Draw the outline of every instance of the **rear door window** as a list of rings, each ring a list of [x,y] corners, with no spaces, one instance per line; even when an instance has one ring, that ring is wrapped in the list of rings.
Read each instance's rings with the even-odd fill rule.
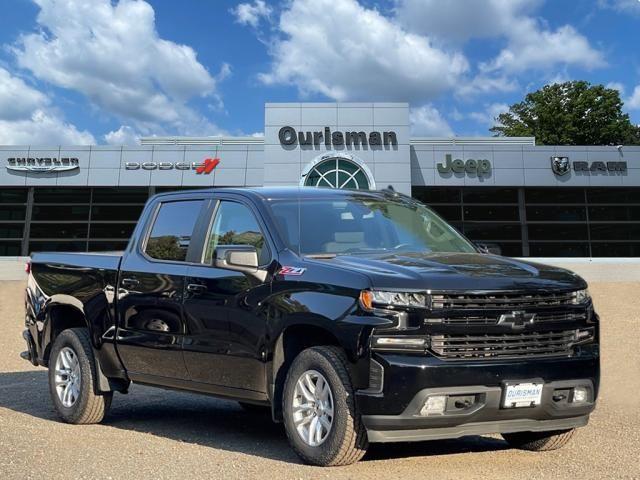
[[[185,261],[195,227],[203,204],[203,200],[186,200],[184,201],[167,202],[161,204],[145,246],[145,254],[154,259],[170,261]]]

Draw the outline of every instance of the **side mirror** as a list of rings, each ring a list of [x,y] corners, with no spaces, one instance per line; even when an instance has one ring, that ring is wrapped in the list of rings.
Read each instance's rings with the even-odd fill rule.
[[[502,255],[501,251],[501,247],[497,244],[482,244],[480,243],[475,245],[477,246],[479,252],[485,254]]]
[[[216,248],[214,254],[213,266],[217,268],[241,272],[251,275],[263,282],[266,278],[266,271],[259,269],[258,253],[255,247],[250,245],[223,245]]]

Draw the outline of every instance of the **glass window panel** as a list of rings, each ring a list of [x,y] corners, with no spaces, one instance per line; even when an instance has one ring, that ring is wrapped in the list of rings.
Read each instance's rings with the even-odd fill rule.
[[[604,188],[587,188],[587,199],[589,203],[640,203],[640,187],[608,187]]]
[[[461,203],[461,188],[443,187],[437,187],[415,186],[412,189],[412,196],[422,202],[427,204],[444,203]]]
[[[197,189],[201,189],[204,187],[198,186],[165,186],[163,187],[156,187],[155,189],[155,193],[165,193],[177,191],[184,191]],[[145,190],[145,196],[146,194],[146,188]]]
[[[592,242],[592,255],[595,257],[631,257],[640,256],[640,243],[610,243]]]
[[[628,223],[616,224],[605,223],[603,224],[590,224],[591,240],[640,240],[640,223],[636,224],[626,224]]]
[[[555,204],[560,203],[585,203],[584,188],[558,187],[548,187],[546,188],[525,188],[525,203],[536,203]]]
[[[265,243],[264,236],[252,211],[245,205],[236,202],[222,201],[218,209],[209,236],[205,257],[205,263],[211,264],[214,252],[218,245],[253,245],[258,251],[259,262],[262,266],[270,260],[270,254],[268,248]]]
[[[38,187],[34,189],[34,203],[90,203],[91,188],[61,188],[63,187],[45,188]]]
[[[503,204],[508,203],[518,203],[518,192],[516,188],[466,188],[462,190],[463,197],[463,201],[465,204],[472,203],[499,203]]]
[[[30,238],[58,238],[62,239],[67,238],[86,238],[88,226],[84,223],[72,223],[68,224],[62,223],[32,223],[30,229]]]
[[[88,246],[88,251],[121,251],[125,250],[128,242],[126,241],[89,241]]]
[[[21,255],[21,242],[14,242],[0,241],[0,256],[17,256]]]
[[[34,205],[32,215],[32,219],[38,221],[50,221],[59,220],[63,221],[88,220],[89,214],[89,206],[73,205],[48,206],[42,205]]]
[[[120,187],[107,187],[103,188],[93,188],[93,203],[115,204],[126,203],[137,203],[144,204],[148,198],[148,188]]]
[[[435,211],[443,217],[448,221],[460,221],[462,218],[462,210],[461,206],[457,205],[450,206],[448,205],[430,205],[430,208]]]
[[[11,220],[25,220],[26,206],[0,206],[0,221]]]
[[[202,206],[203,200],[191,200],[162,203],[148,239],[145,251],[150,257],[163,260],[185,261],[192,234]]]
[[[31,241],[29,244],[29,253],[46,251],[69,252],[81,252],[86,251],[86,242],[72,241]]]
[[[91,217],[93,221],[137,221],[144,207],[143,205],[130,205],[125,207],[119,206],[93,205],[92,204]]]
[[[27,194],[28,190],[25,188],[12,188],[2,187],[0,190],[0,203],[27,203]]]
[[[20,223],[14,224],[0,224],[0,238],[22,238],[24,230],[24,224]]]
[[[528,234],[530,240],[585,240],[588,238],[587,227],[587,223],[583,224],[528,224]]]
[[[90,238],[122,238],[127,239],[131,236],[136,225],[135,223],[92,223],[90,229]]]
[[[561,242],[555,243],[542,243],[530,242],[530,256],[535,257],[589,257],[589,249],[587,243],[572,242],[570,243]]]
[[[485,205],[481,206],[470,206],[464,205],[464,220],[479,221],[487,220],[488,221],[519,221],[519,211],[518,206]]]
[[[480,240],[521,240],[521,228],[520,224],[484,223],[477,224],[464,222],[464,232],[467,237],[475,241]]]
[[[640,221],[640,206],[589,206],[589,217],[590,221]]]
[[[581,206],[565,206],[559,205],[557,206],[527,206],[526,209],[527,221],[586,221],[586,208]]]
[[[501,255],[511,257],[522,257],[522,244],[520,243],[491,242],[489,243],[494,243],[498,245],[501,249]]]

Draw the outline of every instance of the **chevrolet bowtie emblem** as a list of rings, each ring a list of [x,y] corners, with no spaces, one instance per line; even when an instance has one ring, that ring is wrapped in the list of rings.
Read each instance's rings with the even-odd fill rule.
[[[499,317],[498,324],[499,325],[509,326],[513,329],[524,329],[526,324],[532,324],[535,322],[536,314],[534,313],[527,313],[523,311],[513,311],[509,313],[503,314]]]

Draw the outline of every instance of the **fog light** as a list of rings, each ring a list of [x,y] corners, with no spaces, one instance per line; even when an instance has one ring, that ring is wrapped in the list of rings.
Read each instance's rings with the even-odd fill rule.
[[[587,388],[583,387],[575,387],[573,391],[573,398],[572,403],[586,403],[588,400],[588,392]]]
[[[445,411],[447,398],[446,396],[432,396],[428,397],[425,403],[420,412],[420,415],[425,416],[430,415],[441,414]]]

